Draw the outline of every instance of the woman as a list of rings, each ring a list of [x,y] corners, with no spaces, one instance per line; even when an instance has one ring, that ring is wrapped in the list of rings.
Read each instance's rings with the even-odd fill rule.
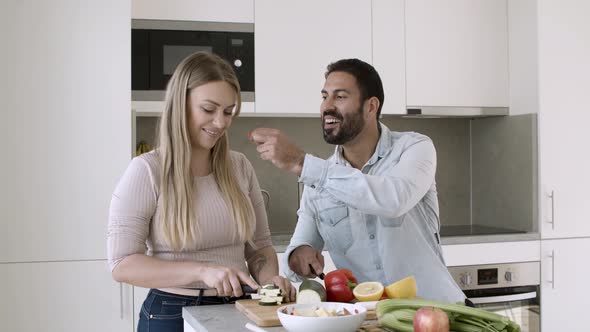
[[[138,331],[183,331],[182,306],[227,303],[243,297],[242,284],[256,289],[262,284],[275,284],[281,288],[289,300],[295,300],[295,290],[288,280],[278,275],[276,252],[272,246],[263,199],[254,170],[243,154],[228,150],[227,130],[240,111],[240,87],[232,67],[218,56],[199,51],[183,60],[176,69],[168,85],[165,108],[160,123],[157,148],[132,160],[113,193],[110,210],[108,233],[108,256],[113,278],[117,281],[151,289],[141,309]]]

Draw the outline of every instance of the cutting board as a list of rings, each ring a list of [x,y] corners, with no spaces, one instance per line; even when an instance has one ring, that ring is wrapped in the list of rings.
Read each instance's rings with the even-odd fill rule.
[[[235,305],[238,310],[246,315],[246,316],[260,327],[281,326],[276,310],[280,307],[279,305],[265,306],[259,305],[257,299],[246,299],[236,301]]]
[[[276,310],[281,306],[280,305],[268,306],[263,306],[258,304],[258,300],[253,299],[237,300],[235,304],[238,310],[246,315],[246,316],[260,327],[281,326]],[[366,320],[376,320],[376,315],[374,310],[368,310],[366,316]]]

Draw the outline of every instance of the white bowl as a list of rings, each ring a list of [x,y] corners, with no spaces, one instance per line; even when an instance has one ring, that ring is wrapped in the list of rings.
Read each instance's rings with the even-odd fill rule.
[[[284,328],[289,332],[354,332],[360,327],[365,319],[366,313],[366,308],[360,305],[356,304],[332,302],[323,302],[314,304],[294,304],[283,306],[277,309],[277,313],[280,321]],[[294,309],[305,309],[314,307],[321,307],[325,309],[338,312],[345,308],[352,314],[344,316],[322,317],[310,317],[291,315]],[[287,314],[283,313],[286,309]]]

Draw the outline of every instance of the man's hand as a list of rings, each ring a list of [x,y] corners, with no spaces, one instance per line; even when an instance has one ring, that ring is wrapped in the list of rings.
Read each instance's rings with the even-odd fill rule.
[[[297,274],[309,278],[315,278],[320,275],[323,271],[324,265],[324,258],[320,251],[318,251],[311,247],[306,245],[298,247],[290,254],[288,262],[291,270]]]
[[[256,150],[259,152],[261,159],[270,161],[278,168],[289,171],[300,177],[303,166],[303,162],[305,157],[305,152],[289,141],[288,137],[278,130],[267,128],[258,128],[249,133],[249,138],[258,145]]]

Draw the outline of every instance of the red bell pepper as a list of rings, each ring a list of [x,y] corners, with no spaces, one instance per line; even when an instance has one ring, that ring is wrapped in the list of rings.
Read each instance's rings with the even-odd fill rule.
[[[327,300],[331,302],[349,302],[356,298],[353,294],[352,289],[357,285],[358,281],[353,275],[351,271],[347,269],[339,269],[330,272],[325,275],[324,282],[326,287],[327,295]]]

